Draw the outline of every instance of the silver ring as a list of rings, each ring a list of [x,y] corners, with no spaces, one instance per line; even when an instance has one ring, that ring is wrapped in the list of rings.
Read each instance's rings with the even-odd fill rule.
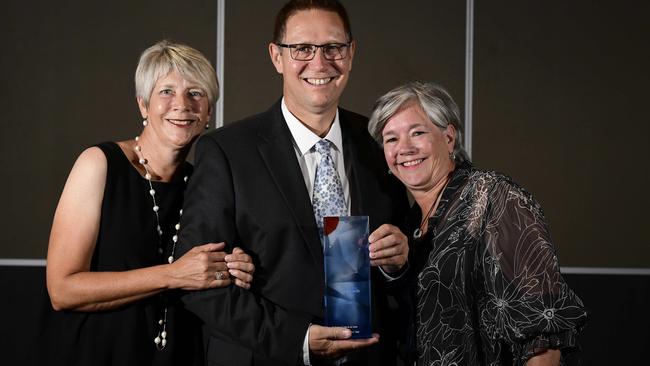
[[[224,275],[222,272],[219,271],[215,273],[215,276],[217,280],[223,280],[225,276]]]

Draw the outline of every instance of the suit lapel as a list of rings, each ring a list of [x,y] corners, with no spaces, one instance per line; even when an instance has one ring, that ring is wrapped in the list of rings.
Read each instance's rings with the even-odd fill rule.
[[[311,203],[304,181],[303,176],[297,161],[290,132],[282,115],[281,111],[280,102],[277,102],[267,113],[269,121],[259,130],[257,147],[269,173],[287,206],[317,265],[323,266],[323,254]]]
[[[368,195],[362,191],[362,187],[370,187],[365,180],[369,175],[363,173],[363,165],[359,163],[359,155],[353,134],[353,130],[350,126],[351,121],[348,121],[344,113],[340,111],[339,118],[342,134],[344,159],[346,166],[346,170],[348,173],[351,207],[351,215],[363,215],[368,213],[364,208],[368,206],[364,199]]]
[[[365,137],[359,135],[360,131],[364,131],[353,128],[352,124],[354,121],[350,119],[344,110],[339,109],[341,112],[339,116],[343,138],[343,146],[346,169],[348,173],[352,215],[369,215],[370,229],[372,230],[380,225],[382,218],[371,215],[371,213],[382,212],[382,201],[378,198],[382,197],[382,193],[377,190],[377,181],[378,176],[372,170],[371,165],[376,164],[381,164],[381,161],[373,161],[382,158],[374,156],[371,152],[371,147],[364,143]]]

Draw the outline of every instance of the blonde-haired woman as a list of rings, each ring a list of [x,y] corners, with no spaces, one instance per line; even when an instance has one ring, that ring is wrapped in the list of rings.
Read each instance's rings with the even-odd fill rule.
[[[234,285],[249,288],[254,268],[250,257],[237,248],[227,255],[224,243],[209,243],[195,248],[177,260],[173,260],[180,220],[184,188],[193,168],[185,161],[192,144],[208,124],[214,103],[218,97],[218,87],[214,69],[202,54],[189,46],[163,41],[143,51],[136,72],[136,98],[143,120],[143,129],[139,136],[125,141],[101,143],[82,152],[71,171],[56,210],[50,237],[47,262],[47,285],[53,309],[66,311],[59,318],[57,336],[49,341],[58,348],[58,362],[69,365],[102,365],[201,364],[200,343],[193,327],[194,321],[177,306],[173,290],[197,290]]]

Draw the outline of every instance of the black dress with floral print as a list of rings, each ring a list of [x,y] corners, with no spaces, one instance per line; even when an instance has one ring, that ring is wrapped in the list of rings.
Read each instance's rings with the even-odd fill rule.
[[[421,239],[412,239],[408,273],[392,284],[400,298],[409,329],[405,331],[407,359],[416,360],[418,365],[522,365],[538,352],[550,348],[568,351],[577,348],[576,337],[587,319],[587,313],[581,301],[564,282],[541,207],[529,193],[501,173],[479,171],[465,162],[453,172],[435,213],[429,220],[427,233]],[[415,205],[408,220],[409,233],[420,226],[420,209]]]

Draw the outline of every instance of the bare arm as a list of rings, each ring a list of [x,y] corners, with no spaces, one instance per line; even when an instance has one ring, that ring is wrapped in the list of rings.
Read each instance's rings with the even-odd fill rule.
[[[230,285],[230,279],[216,280],[215,272],[228,270],[224,261],[224,244],[208,244],[197,247],[172,264],[160,265],[121,272],[90,272],[90,263],[95,247],[101,217],[101,207],[106,178],[107,164],[105,156],[98,147],[88,149],[81,154],[70,173],[56,211],[50,237],[47,261],[47,285],[53,307],[57,310],[66,309],[81,311],[95,311],[115,308],[171,288],[198,289]]]

